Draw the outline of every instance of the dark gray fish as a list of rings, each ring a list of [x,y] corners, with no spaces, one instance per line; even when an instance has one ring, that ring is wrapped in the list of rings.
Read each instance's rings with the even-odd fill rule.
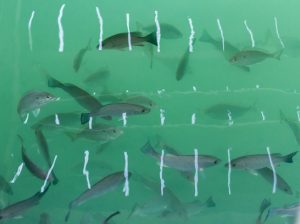
[[[105,105],[98,110],[90,113],[82,113],[81,116],[81,124],[84,124],[89,122],[91,116],[92,117],[99,116],[103,118],[116,117],[121,117],[124,112],[127,116],[143,114],[146,114],[150,112],[150,109],[143,106],[142,105],[125,103],[111,103],[113,104],[109,104]]]
[[[41,213],[40,216],[39,224],[51,224],[51,220],[49,214],[47,213]]]
[[[293,192],[291,188],[287,182],[276,172],[277,180],[277,188],[290,195],[293,195]],[[265,168],[264,168],[256,170],[258,174],[259,174],[268,182],[272,184],[273,184],[274,179],[273,178],[273,170],[267,167]]]
[[[266,199],[264,199],[261,203],[259,211],[259,214],[256,221],[256,224],[260,224],[264,223],[262,220],[262,216],[265,210],[269,207],[270,207],[271,203],[270,200]]]
[[[20,99],[20,100],[18,104],[17,109],[18,114],[22,117],[26,115],[27,113],[32,112],[36,116],[39,114],[40,108],[46,105],[51,102],[58,100],[60,98],[58,98],[51,94],[47,92],[37,91],[31,91],[27,93]]]
[[[102,105],[95,97],[91,95],[87,92],[79,87],[73,84],[67,83],[62,83],[59,81],[48,75],[48,87],[55,88],[60,88],[70,95],[71,96],[83,107],[87,110],[90,111],[95,111],[99,110],[102,106]]]
[[[125,33],[121,33],[113,35],[105,39],[102,44],[103,49],[120,49],[127,48],[128,46],[128,34],[127,32]],[[156,34],[156,32],[150,33],[150,34],[146,36],[141,36],[143,35],[139,32],[132,32],[130,33],[131,37],[131,42],[132,46],[144,46],[145,42],[147,42],[154,45],[157,45]],[[99,45],[96,47],[99,48]]]
[[[36,165],[33,161],[32,162],[28,156],[27,156],[25,151],[26,151],[23,144],[23,140],[21,136],[18,136],[21,142],[21,145],[22,159],[26,167],[30,172],[33,175],[38,178],[42,180],[45,180],[47,176],[47,171],[42,170],[41,168]],[[52,172],[49,177],[48,181],[54,184],[57,184],[58,182],[58,180],[56,179],[54,179]]]
[[[298,122],[292,120],[287,118],[283,113],[284,112],[280,111],[280,119],[286,123],[289,127],[294,135],[295,138],[298,144],[300,145],[300,125],[299,127]]]
[[[110,75],[110,71],[106,68],[99,68],[94,72],[90,74],[87,78],[85,78],[83,82],[86,84],[93,86],[99,86],[99,84],[108,79]]]
[[[178,39],[183,37],[183,34],[174,26],[170,24],[166,23],[161,23],[159,24],[160,28],[161,38],[166,39]],[[157,28],[155,24],[143,27],[141,24],[137,23],[138,30],[141,27],[142,30],[149,32],[156,32]]]
[[[10,195],[13,195],[13,191],[10,185],[3,176],[0,175],[0,191],[3,191]]]
[[[108,216],[102,223],[103,224],[108,224],[111,219],[115,216],[120,214],[120,211],[117,211],[113,213]]]
[[[120,185],[125,181],[124,174],[123,170],[119,172],[116,172],[109,175],[105,177],[100,180],[89,189],[85,191],[77,197],[77,198],[70,202],[69,206],[69,210],[65,218],[66,223],[67,222],[69,218],[72,209],[79,206],[89,200],[93,198],[99,197],[109,192],[113,191]],[[131,173],[128,173],[129,177],[131,176]]]
[[[177,67],[176,72],[176,80],[179,81],[182,79],[185,74],[186,73],[189,61],[189,59],[191,52],[189,51],[189,47],[188,47],[185,52],[182,56]],[[195,41],[194,39],[193,44],[194,46]]]
[[[91,41],[91,39],[90,39],[86,47],[83,48],[79,50],[79,51],[76,55],[73,62],[73,68],[75,72],[78,72],[82,63],[84,57],[87,51],[91,50],[91,45],[90,47]]]
[[[165,155],[164,153],[164,166],[178,170],[183,171],[194,171],[195,169],[195,156],[193,155],[178,155],[170,154],[166,153]],[[199,169],[203,169],[209,167],[217,165],[221,160],[216,157],[208,155],[198,155],[198,159]],[[153,146],[151,145],[150,141],[147,141],[146,143],[141,149],[142,152],[154,158],[158,161],[160,161],[160,154],[154,150]]]
[[[39,202],[48,190],[50,185],[49,184],[43,193],[40,192],[40,191],[36,193],[36,194],[29,198],[24,200],[8,206],[2,209],[0,209],[0,221],[12,219],[21,215],[28,210],[33,207],[39,204]]]
[[[40,129],[35,129],[35,133],[38,145],[41,153],[46,161],[48,165],[49,170],[52,165],[52,162],[50,157],[48,145],[47,141],[43,133]],[[58,183],[58,179],[55,174],[53,170],[51,174],[53,176],[54,180],[54,182]]]
[[[254,155],[248,155],[239,157],[231,160],[231,166],[232,168],[250,170],[256,170],[271,166],[270,163],[268,154],[256,154]],[[293,163],[293,157],[299,152],[297,151],[294,152],[287,155],[283,156],[279,153],[275,153],[271,154],[272,161],[275,166],[279,165],[279,164],[284,162],[287,163]],[[228,163],[224,166],[228,167]]]

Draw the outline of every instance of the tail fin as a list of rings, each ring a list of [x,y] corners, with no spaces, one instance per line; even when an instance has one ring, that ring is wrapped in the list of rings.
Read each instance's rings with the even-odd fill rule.
[[[132,208],[127,218],[128,221],[132,216],[134,213],[136,209],[139,205],[136,203],[135,203]]]
[[[85,124],[89,122],[91,115],[90,117],[90,113],[82,113],[81,116],[81,124]]]
[[[200,38],[199,39],[200,41],[205,42],[210,42],[208,43],[214,42],[214,40],[210,34],[209,34],[207,30],[204,30]]]
[[[216,205],[214,201],[213,200],[212,196],[210,196],[207,200],[205,204],[206,204],[207,207],[215,207]]]
[[[157,46],[157,43],[156,32],[153,32],[151,33],[145,37],[145,40],[150,43],[156,46]]]
[[[153,156],[157,154],[157,153],[154,149],[149,140],[148,140],[145,145],[141,148],[141,151],[146,154]]]
[[[63,84],[57,80],[52,77],[48,75],[47,77],[48,79],[48,87],[54,88],[63,86]]]
[[[294,152],[289,154],[285,156],[284,157],[284,161],[287,163],[293,163],[293,157],[299,152],[297,151]]]
[[[78,137],[77,133],[72,132],[68,131],[63,132],[70,138],[72,142],[78,139]]]

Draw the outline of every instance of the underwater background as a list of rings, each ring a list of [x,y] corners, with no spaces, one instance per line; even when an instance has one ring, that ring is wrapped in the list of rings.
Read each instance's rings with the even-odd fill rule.
[[[154,102],[149,113],[136,116],[128,116],[126,126],[122,117],[107,120],[96,118],[100,122],[122,129],[121,135],[105,144],[84,138],[72,139],[69,132],[78,133],[84,126],[79,121],[68,121],[64,128],[57,128],[53,118],[53,127],[43,128],[52,160],[57,155],[54,171],[59,180],[58,184],[51,186],[40,202],[17,218],[8,219],[3,223],[63,223],[71,201],[88,188],[83,171],[85,151],[90,151],[87,166],[92,184],[111,173],[124,170],[124,152],[128,152],[128,169],[133,174],[129,180],[130,192],[128,197],[124,195],[122,184],[113,191],[73,208],[68,223],[101,223],[107,216],[116,211],[122,212],[111,223],[184,223],[255,223],[262,200],[266,198],[271,200],[271,207],[279,207],[298,202],[300,190],[299,174],[300,164],[299,154],[295,156],[293,163],[276,166],[276,171],[288,184],[293,192],[287,193],[278,189],[274,193],[272,181],[268,182],[259,175],[252,175],[248,170],[232,169],[230,175],[230,195],[228,169],[224,166],[228,161],[228,151],[232,158],[256,154],[267,154],[267,148],[273,153],[285,155],[299,150],[300,123],[300,93],[298,71],[300,57],[299,1],[248,1],[244,0],[176,1],[83,1],[77,0],[44,2],[33,0],[21,0],[5,1],[0,2],[1,45],[0,76],[1,106],[0,127],[0,173],[8,182],[13,179],[22,160],[20,135],[24,139],[23,143],[29,158],[45,170],[49,168],[42,158],[33,126],[43,118],[53,114],[70,112],[79,114],[87,111],[71,96],[59,88],[50,88],[47,83],[47,74],[64,83],[71,83],[85,90],[104,104],[111,101],[107,98],[120,100],[132,95],[146,97]],[[142,152],[141,148],[149,139],[153,142],[161,141],[173,147],[182,155],[193,155],[196,148],[200,154],[214,156],[222,160],[215,166],[199,171],[198,194],[196,198],[193,180],[189,181],[174,169],[165,167],[163,173],[166,189],[171,191],[183,208],[188,211],[187,203],[198,200],[204,203],[209,197],[213,197],[214,207],[199,203],[199,207],[194,207],[196,214],[186,217],[164,204],[170,198],[164,194],[163,199],[153,200],[161,197],[159,192],[150,189],[134,178],[135,174],[153,180],[160,188],[160,169],[159,162]],[[159,23],[166,23],[178,29],[182,35],[174,38],[164,38],[162,29],[159,53],[156,46],[147,43],[143,46],[132,46],[131,52],[128,48],[96,50],[99,39],[99,22],[96,11],[97,6],[103,19],[103,39],[118,33],[127,32],[126,13],[130,15],[130,31],[140,31],[145,35],[151,33],[143,27],[155,24],[155,11],[157,11]],[[29,197],[40,191],[43,181],[33,176],[24,165],[21,175],[11,184],[13,195],[0,190],[1,209]],[[42,107],[37,117],[30,115],[27,123],[18,115],[17,108],[20,100],[28,91],[46,91],[61,99]],[[245,69],[233,64],[229,55],[227,41],[240,51],[252,48],[251,33],[255,42],[255,49],[266,53],[260,63],[251,64]],[[183,77],[176,79],[176,72],[183,57],[188,55]],[[293,223],[295,221],[271,215],[265,223]],[[59,51],[60,46],[58,17],[64,3],[61,21],[63,30],[63,50]],[[83,48],[87,49],[80,63],[78,71],[74,71],[74,59]],[[87,82],[83,81],[98,71],[106,71],[106,76]],[[193,51],[185,54],[189,48],[191,33],[190,20],[194,26]],[[135,211],[137,206],[146,205],[146,213],[158,209],[148,216]],[[46,213],[49,221],[40,221],[41,213]],[[214,41],[202,38],[205,32],[212,36]],[[220,28],[226,41],[223,49]],[[160,153],[164,146],[157,144],[156,150]],[[214,112],[208,113],[210,107]]]

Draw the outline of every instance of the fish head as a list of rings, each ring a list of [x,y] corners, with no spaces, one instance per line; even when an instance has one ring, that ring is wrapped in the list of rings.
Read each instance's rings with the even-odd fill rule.
[[[102,42],[102,48],[105,49],[111,49],[115,48],[114,43],[113,41],[105,40]]]
[[[150,112],[150,108],[142,107],[136,111],[138,112],[136,113],[142,114],[146,114]]]
[[[213,164],[216,165],[220,163],[221,161],[221,159],[216,158],[213,160]]]
[[[35,95],[35,102],[39,105],[47,104],[49,102],[56,101],[60,99],[60,98],[53,95],[47,92],[42,92],[40,93]]]
[[[109,135],[111,139],[115,139],[122,135],[123,134],[123,130],[115,127],[113,127],[111,128],[106,130],[108,135]]]

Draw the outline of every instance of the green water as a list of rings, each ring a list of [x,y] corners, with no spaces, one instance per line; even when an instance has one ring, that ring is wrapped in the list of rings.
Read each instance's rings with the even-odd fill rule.
[[[110,143],[103,152],[97,154],[98,143],[82,139],[73,142],[60,130],[44,130],[52,157],[58,155],[54,170],[60,181],[56,186],[52,186],[39,204],[23,214],[23,218],[8,220],[7,223],[38,223],[41,212],[48,212],[52,223],[63,223],[70,202],[87,188],[86,180],[82,173],[85,149],[90,151],[90,161],[87,166],[92,184],[109,174],[124,169],[124,151],[128,152],[130,171],[155,180],[160,184],[159,167],[154,159],[142,153],[140,149],[148,139],[158,135],[168,144],[177,149],[179,153],[193,155],[195,147],[202,154],[210,154],[223,160],[216,166],[206,169],[199,174],[198,197],[194,198],[194,185],[182,177],[176,170],[165,168],[163,174],[166,186],[184,203],[196,200],[204,201],[211,195],[217,206],[210,208],[199,208],[200,213],[185,220],[175,214],[167,219],[156,216],[134,216],[127,218],[135,203],[146,203],[159,194],[148,189],[137,181],[130,180],[130,196],[125,198],[121,185],[116,190],[73,209],[69,223],[100,223],[103,218],[115,211],[120,210],[122,214],[114,218],[114,223],[242,223],[255,223],[261,201],[265,198],[271,198],[273,208],[298,201],[300,185],[298,172],[300,165],[298,155],[293,164],[283,164],[275,169],[291,186],[294,195],[289,195],[279,190],[272,194],[272,184],[243,170],[232,170],[231,183],[231,196],[228,192],[227,169],[223,166],[227,161],[227,149],[231,148],[231,158],[251,154],[265,153],[268,146],[272,152],[287,154],[300,148],[290,128],[278,118],[280,109],[292,120],[297,121],[297,111],[299,92],[298,81],[299,49],[300,38],[296,43],[288,38],[299,38],[299,1],[248,1],[244,0],[180,1],[58,1],[44,2],[33,0],[23,0],[5,1],[1,0],[0,5],[1,42],[0,77],[1,105],[0,128],[1,155],[0,174],[8,180],[12,179],[22,161],[18,134],[23,135],[25,147],[31,159],[45,169],[46,165],[39,152],[34,133],[30,126],[42,118],[54,113],[75,111],[86,112],[73,98],[60,89],[49,89],[42,69],[61,81],[75,84],[92,94],[101,95],[104,89],[113,95],[125,93],[147,96],[156,103],[149,114],[129,117],[125,128],[119,118],[104,122],[123,128],[124,134]],[[131,31],[136,30],[136,22],[149,25],[154,23],[154,10],[158,11],[158,21],[171,24],[180,30],[184,37],[177,39],[161,39],[161,53],[154,48],[153,65],[151,70],[149,56],[143,47],[133,47],[132,52],[127,49],[97,51],[95,47],[99,38],[99,26],[95,6],[100,9],[103,20],[103,37],[126,31],[126,13],[130,14]],[[205,28],[215,39],[221,39],[216,18],[221,22],[225,40],[242,49],[251,47],[251,40],[244,23],[245,18],[252,31],[257,45],[271,52],[278,50],[280,45],[276,35],[274,16],[278,19],[279,33],[286,46],[280,61],[271,58],[251,66],[251,72],[246,72],[231,64],[224,58],[223,53],[210,44],[197,41]],[[27,124],[23,124],[17,113],[17,105],[21,97],[30,90],[47,91],[62,99],[42,107],[38,117],[30,116]],[[11,197],[2,191],[0,197],[2,207],[27,198],[39,191],[43,182],[35,177],[25,168],[12,186],[14,193]],[[254,107],[243,115],[233,119],[233,124],[228,126],[228,120],[217,120],[205,115],[204,111],[210,106],[223,103]],[[175,77],[176,69],[180,59],[188,46],[190,31],[188,18],[192,19],[197,38],[185,76],[178,82]],[[110,70],[110,77],[96,88],[82,82],[92,72],[104,67]],[[93,49],[84,56],[79,72],[75,73],[72,66],[75,55],[88,43],[91,38]],[[66,4],[62,20],[64,32],[64,52],[58,52],[59,45],[57,17],[62,4]],[[32,52],[29,47],[28,22],[34,9],[35,15],[32,21]],[[267,223],[285,223],[285,219],[273,216]],[[161,126],[160,109],[164,109],[165,123]],[[272,34],[271,45],[265,40],[269,30]],[[195,125],[191,122],[194,112],[196,116]],[[82,127],[78,119],[78,131]],[[261,110],[265,117],[263,121]]]

